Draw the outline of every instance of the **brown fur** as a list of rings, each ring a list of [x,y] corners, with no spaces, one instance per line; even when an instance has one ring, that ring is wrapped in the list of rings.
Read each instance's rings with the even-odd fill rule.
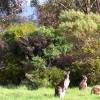
[[[61,94],[62,90],[63,89],[59,86],[56,86],[55,91],[55,96],[59,96]]]
[[[91,95],[94,94],[100,94],[100,85],[97,85],[93,87],[91,91]]]
[[[86,90],[87,88],[87,78],[84,74],[83,76],[84,78],[83,79],[79,85],[79,89],[82,90]]]
[[[65,72],[65,75],[64,80],[61,81],[55,88],[55,96],[60,96],[61,97],[62,92],[67,90],[68,87],[70,82],[69,77],[70,72]]]

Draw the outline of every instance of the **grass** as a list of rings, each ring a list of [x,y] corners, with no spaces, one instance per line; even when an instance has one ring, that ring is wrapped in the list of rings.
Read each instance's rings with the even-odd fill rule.
[[[25,86],[21,86],[15,87],[16,86],[11,86],[3,87],[5,86],[0,86],[0,100],[100,100],[100,95],[92,95],[91,97],[90,92],[92,88],[93,87],[87,87],[89,88],[85,91],[82,91],[77,88],[69,88],[66,93],[65,97],[61,99],[62,98],[56,97],[54,95],[54,88],[48,88],[44,87],[40,88],[37,90],[28,90]]]

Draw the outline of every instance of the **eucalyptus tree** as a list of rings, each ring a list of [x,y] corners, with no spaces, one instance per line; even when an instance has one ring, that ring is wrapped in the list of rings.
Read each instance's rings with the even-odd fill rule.
[[[71,76],[72,80],[72,83],[76,84],[74,82],[78,83],[79,80],[81,75],[83,74],[87,74],[88,78],[88,83],[92,85],[94,84],[98,84],[99,82],[100,76],[99,78],[100,72],[100,62],[99,64],[100,58],[100,37],[99,39],[100,35],[100,15],[98,14],[90,13],[86,15],[83,13],[79,11],[69,10],[71,11],[63,11],[60,15],[59,17],[60,21],[59,28],[62,33],[66,39],[66,41],[73,44],[73,47],[71,51],[67,52],[66,56],[68,56],[69,57],[67,61],[70,61],[70,57],[71,58],[73,58],[73,60],[71,60],[72,64],[71,62],[70,65],[67,64],[66,70],[70,70],[72,72]],[[78,77],[73,79],[74,76],[76,76]],[[64,67],[64,64],[63,65]]]
[[[31,3],[31,5],[35,6],[38,10],[39,14],[39,24],[43,26],[52,26],[57,28],[59,23],[59,19],[58,17],[60,13],[64,10],[70,11],[68,10],[74,9],[76,11],[80,11],[86,13],[84,14],[89,14],[90,12],[99,13],[100,13],[100,0],[45,0],[44,4],[41,5],[39,2],[39,0],[32,0]]]
[[[1,32],[6,28],[8,27],[10,23],[12,23],[17,22],[17,23],[21,21],[22,20],[24,19],[19,16],[18,17],[18,13],[20,13],[24,11],[25,9],[25,5],[27,4],[26,0],[0,0],[0,32]]]
[[[12,13],[18,13],[22,12],[24,4],[25,6],[27,2],[25,1],[27,0],[22,1],[24,0],[0,0],[0,11],[3,15],[5,12],[7,16],[8,15]]]

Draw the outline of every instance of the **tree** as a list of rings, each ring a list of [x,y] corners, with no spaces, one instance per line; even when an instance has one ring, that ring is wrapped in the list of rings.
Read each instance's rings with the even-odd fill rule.
[[[6,13],[8,15],[12,13],[15,13],[13,14],[18,13],[22,12],[23,8],[23,4],[25,6],[27,2],[25,1],[27,0],[22,1],[24,0],[1,0],[0,2],[1,6],[0,4],[1,13],[4,14]]]
[[[85,15],[85,14],[79,11],[80,12],[77,12],[73,10],[69,11],[66,11],[62,12],[60,16],[59,16],[61,23],[60,21],[59,27],[62,32],[62,33],[66,38],[67,41],[72,42],[74,46],[73,49],[75,51],[77,51],[77,55],[83,57],[80,59],[89,59],[89,57],[92,58],[90,57],[95,57],[100,52],[97,52],[99,48],[99,24],[100,26],[99,21],[100,23],[99,16],[100,18],[99,14],[96,15],[92,13],[88,14],[90,15]]]
[[[55,28],[49,28],[41,27],[34,32],[28,35],[27,38],[19,38],[18,46],[19,44],[20,48],[21,46],[22,52],[27,53],[26,55],[28,56],[30,62],[33,58],[34,60],[36,56],[37,58],[37,56],[43,59],[45,59],[46,63],[47,61],[46,66],[48,67],[52,66],[53,61],[57,58],[59,58],[61,54],[66,54],[66,51],[71,50],[69,49],[73,46],[72,45],[67,43],[67,42],[62,36],[60,32],[60,31],[53,29]],[[25,44],[28,44],[26,47]]]
[[[72,58],[74,59],[70,61],[73,62],[69,64],[71,65],[66,65],[66,70],[71,70],[72,74],[71,75],[72,80],[72,84],[76,85],[78,85],[77,83],[78,83],[82,74],[86,74],[88,77],[88,81],[91,85],[99,83],[98,79],[99,80],[100,79],[99,75],[100,75],[99,71],[100,69],[100,62],[99,64],[100,56],[100,39],[99,41],[100,34],[99,36],[100,30],[100,15],[98,14],[90,13],[86,15],[83,13],[79,11],[69,10],[71,11],[66,11],[62,12],[60,16],[59,17],[60,21],[59,28],[66,39],[67,42],[73,44],[73,49],[68,52],[67,52],[66,56],[69,57],[69,60],[66,61],[69,61],[71,57]],[[73,80],[73,77],[77,77],[75,78]],[[76,84],[75,83],[76,80]]]
[[[7,27],[8,28],[11,23],[21,23],[21,22],[26,20],[26,19],[19,16],[18,17],[18,13],[20,13],[24,11],[25,10],[25,6],[27,2],[25,1],[27,0],[22,1],[24,0],[1,0],[0,3],[0,24],[1,22],[0,27],[0,32],[4,31]]]
[[[100,13],[100,0],[46,0],[46,2],[42,5],[40,5],[38,0],[32,0],[32,2],[33,6],[34,6],[38,9],[40,17],[39,15],[39,20],[40,18],[39,24],[42,26],[52,26],[56,28],[57,28],[59,23],[59,19],[58,17],[60,13],[64,10],[70,11],[68,10],[74,9],[76,11],[80,11],[86,13],[84,14],[89,14],[90,12],[99,13]]]
[[[46,65],[47,63],[45,58],[37,56],[36,56],[34,57],[33,57],[31,61],[32,67],[38,71],[39,73],[39,78],[40,76],[40,72],[41,70],[46,68]]]

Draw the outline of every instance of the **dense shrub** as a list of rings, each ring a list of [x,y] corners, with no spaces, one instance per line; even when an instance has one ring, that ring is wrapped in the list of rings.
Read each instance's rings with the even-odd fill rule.
[[[49,85],[49,84],[46,78],[40,78],[40,75],[38,71],[34,71],[34,70],[30,72],[25,74],[25,76],[26,78],[20,83],[25,85],[29,88],[27,89],[37,89],[41,87],[48,87]]]
[[[64,72],[62,70],[55,67],[53,67],[49,69],[46,71],[45,69],[45,75],[49,82],[52,87],[56,86],[64,77],[62,76],[64,76]]]
[[[55,59],[60,57],[61,54],[66,54],[66,51],[69,51],[71,49],[72,45],[66,41],[60,32],[61,31],[59,31],[55,29],[50,27],[51,28],[40,27],[37,31],[32,34],[29,35],[29,39],[28,39],[31,46],[34,47],[34,52],[33,50],[34,55],[32,59],[35,59],[36,56],[38,56],[46,61],[46,64],[43,64],[40,66],[47,65],[47,67],[52,66],[53,59],[54,61]],[[37,63],[39,62],[38,60],[40,59],[37,59]],[[33,66],[34,68],[34,65]]]
[[[20,37],[24,37],[27,38],[27,35],[35,31],[36,29],[35,25],[31,22],[24,22],[20,24],[15,24],[10,26],[12,27],[9,28],[14,29],[14,35],[15,35],[14,39],[16,40],[20,38]]]
[[[31,64],[33,65],[34,69],[45,68],[46,68],[46,63],[45,59],[42,58],[38,56],[36,56],[32,58]]]
[[[88,78],[88,82],[87,80],[88,84],[89,85],[100,84],[100,58],[96,58],[94,59],[93,59],[85,61],[78,61],[78,60],[74,62],[73,61],[72,67],[71,65],[68,69],[67,67],[66,70],[70,70],[71,72],[70,77],[71,75],[71,86],[78,86],[80,81],[82,80],[82,75],[86,75]]]
[[[58,69],[58,68],[54,66],[54,67],[43,70],[39,73],[35,71],[31,72],[34,76],[34,79],[38,80],[41,84],[43,86],[48,86],[53,87],[57,85],[64,77],[64,71],[60,69]]]
[[[15,24],[11,25],[8,29],[4,31],[2,35],[3,41],[7,44],[10,51],[18,55],[18,53],[21,57],[21,53],[24,51],[21,52],[21,49],[19,47],[20,44],[18,44],[18,41],[20,37],[23,37],[27,39],[27,35],[35,31],[36,29],[35,25],[32,23],[26,22],[24,22],[20,24]]]
[[[4,63],[6,66],[7,67],[4,74],[2,74],[6,77],[10,78],[12,80],[15,82],[14,83],[18,83],[17,82],[14,81],[17,81],[21,81],[20,80],[23,76],[24,78],[24,68],[26,68],[22,66],[25,66],[21,64],[23,63],[19,63],[23,60],[24,63],[24,61],[26,58],[25,59],[25,55],[24,53],[19,45],[20,45],[22,44],[18,44],[18,41],[20,37],[24,37],[26,39],[28,34],[29,34],[35,30],[36,28],[34,24],[32,23],[26,22],[24,22],[20,24],[15,24],[11,25],[8,29],[3,32],[2,37],[3,40],[6,44],[7,48],[6,53],[8,53],[4,55]],[[20,79],[18,79],[19,77]],[[15,77],[15,80],[14,80]]]
[[[7,29],[9,30],[6,30],[3,34],[2,38],[4,42],[5,42],[7,46],[7,48],[6,52],[7,50],[12,52],[18,55],[19,54],[21,54],[21,50],[20,49],[16,43],[14,39],[15,36],[14,31],[16,30],[12,29]]]
[[[8,54],[5,54],[4,58],[4,62],[6,67],[5,69],[0,76],[3,77],[4,77],[12,81],[12,83],[18,84],[22,81],[20,80],[23,79],[25,74],[26,66],[24,66],[19,62],[24,58],[19,57],[14,54],[10,52],[6,53]]]
[[[27,86],[27,88],[31,90],[38,89],[41,85],[41,83],[36,79],[34,79],[34,75],[29,73],[26,73],[25,76],[25,80],[24,78],[21,82],[21,84]]]

